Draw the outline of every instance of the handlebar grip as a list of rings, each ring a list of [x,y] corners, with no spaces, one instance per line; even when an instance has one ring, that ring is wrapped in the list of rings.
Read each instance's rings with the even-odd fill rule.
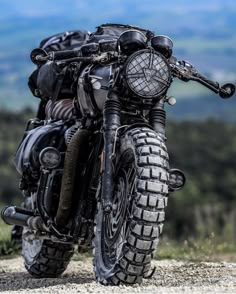
[[[69,59],[79,57],[89,57],[93,54],[97,53],[99,49],[99,44],[95,43],[88,43],[90,44],[86,44],[82,45],[80,49],[78,49],[59,51],[51,52],[49,53],[50,59],[56,61]]]
[[[74,50],[69,50],[59,51],[49,52],[49,56],[50,60],[56,61],[65,60],[63,59],[68,59],[81,56],[81,54],[79,49],[72,49]]]

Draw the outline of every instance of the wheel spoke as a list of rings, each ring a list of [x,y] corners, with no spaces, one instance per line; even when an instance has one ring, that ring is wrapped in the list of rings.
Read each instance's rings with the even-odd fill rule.
[[[132,165],[127,165],[127,169],[120,169],[117,176],[117,179],[114,191],[113,208],[116,208],[108,215],[104,215],[104,244],[105,248],[104,253],[105,253],[104,260],[109,264],[114,264],[114,257],[117,261],[121,253],[122,246],[126,239],[127,233],[127,222],[129,221],[130,211],[130,205],[129,205],[135,185],[135,167]]]

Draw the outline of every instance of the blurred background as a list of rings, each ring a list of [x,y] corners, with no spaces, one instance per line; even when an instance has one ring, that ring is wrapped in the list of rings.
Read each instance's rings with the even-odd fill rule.
[[[18,187],[19,178],[12,163],[15,151],[22,136],[27,119],[33,117],[39,101],[32,96],[27,86],[28,77],[35,68],[29,57],[31,50],[37,47],[42,39],[54,34],[68,30],[81,29],[94,31],[98,25],[109,22],[135,25],[152,30],[161,35],[167,35],[174,41],[174,55],[180,60],[188,60],[200,71],[212,79],[221,83],[228,82],[236,83],[236,2],[232,0],[199,0],[194,2],[187,0],[168,0],[164,1],[154,0],[102,0],[98,1],[86,0],[65,0],[55,1],[39,0],[35,1],[23,0],[0,0],[0,36],[1,40],[0,45],[0,207],[9,204],[22,202]],[[181,168],[187,176],[187,183],[184,189],[170,196],[163,240],[159,255],[163,257],[188,256],[193,259],[201,253],[205,256],[228,254],[235,256],[236,224],[236,97],[225,101],[213,94],[207,89],[193,82],[186,83],[175,81],[168,94],[176,96],[177,103],[174,107],[167,106],[168,145],[172,167]],[[9,241],[9,228],[2,224],[0,234],[0,255],[12,252]]]

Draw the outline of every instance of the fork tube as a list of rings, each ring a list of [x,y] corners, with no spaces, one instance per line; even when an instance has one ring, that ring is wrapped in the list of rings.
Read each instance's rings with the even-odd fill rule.
[[[104,107],[103,123],[104,135],[104,163],[103,170],[102,193],[102,202],[103,208],[106,213],[110,213],[112,209],[113,187],[113,178],[114,174],[112,162],[112,158],[114,139],[116,129],[120,126],[120,113],[121,107],[118,95],[117,94],[114,89],[111,89],[108,94],[108,98],[105,102]]]
[[[157,102],[151,110],[149,116],[149,122],[156,132],[164,136],[165,138],[166,114],[166,113],[164,109],[164,99],[161,99],[161,100]]]

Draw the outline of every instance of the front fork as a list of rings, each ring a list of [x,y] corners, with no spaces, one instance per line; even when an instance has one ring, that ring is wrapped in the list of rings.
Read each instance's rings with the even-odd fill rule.
[[[101,200],[102,198],[102,205],[104,212],[109,214],[112,210],[113,188],[113,177],[114,173],[113,168],[112,159],[114,140],[116,130],[120,127],[120,115],[121,107],[120,103],[119,98],[115,90],[111,89],[109,92],[108,98],[105,102],[104,107],[103,121],[104,141],[104,155],[103,170]]]
[[[117,93],[113,88],[109,92],[108,97],[104,105],[103,123],[104,139],[104,154],[103,169],[102,186],[101,197],[102,201],[102,205],[104,212],[109,214],[112,210],[113,188],[113,177],[114,175],[112,159],[114,144],[114,139],[116,130],[121,126],[120,117],[121,107],[119,97]],[[165,139],[165,124],[166,114],[164,108],[164,99],[159,100],[150,112],[150,124],[154,129],[158,133]]]
[[[157,133],[161,135],[164,139],[166,139],[165,135],[166,119],[166,113],[164,109],[164,102],[165,104],[164,98],[163,98],[156,103],[150,111],[149,116],[149,122],[150,124],[156,132]]]
[[[109,214],[112,210],[113,188],[113,177],[114,175],[112,159],[114,144],[114,139],[116,131],[121,125],[120,118],[121,106],[118,95],[114,89],[109,91],[108,99],[105,101],[104,110],[103,120],[104,142],[104,154],[103,169],[102,186],[101,197],[102,201],[102,205],[104,212]],[[165,132],[166,126],[166,113],[164,109],[164,102],[165,104],[164,98],[157,102],[151,110],[149,116],[149,123],[158,134],[166,140]],[[178,190],[184,185],[185,179],[183,172],[176,169],[172,169],[174,170],[169,170],[170,178],[170,183],[172,183],[169,190],[172,191]],[[177,178],[180,185],[177,184]],[[179,180],[181,177],[182,181]]]
[[[149,116],[149,122],[150,124],[157,133],[162,136],[165,141],[166,139],[165,131],[166,129],[166,113],[164,109],[164,105],[165,101],[164,98],[157,102],[151,110]],[[181,170],[177,169],[173,168],[175,169],[169,169],[169,180],[168,184],[170,193],[182,189],[185,184],[186,179],[184,174]]]

